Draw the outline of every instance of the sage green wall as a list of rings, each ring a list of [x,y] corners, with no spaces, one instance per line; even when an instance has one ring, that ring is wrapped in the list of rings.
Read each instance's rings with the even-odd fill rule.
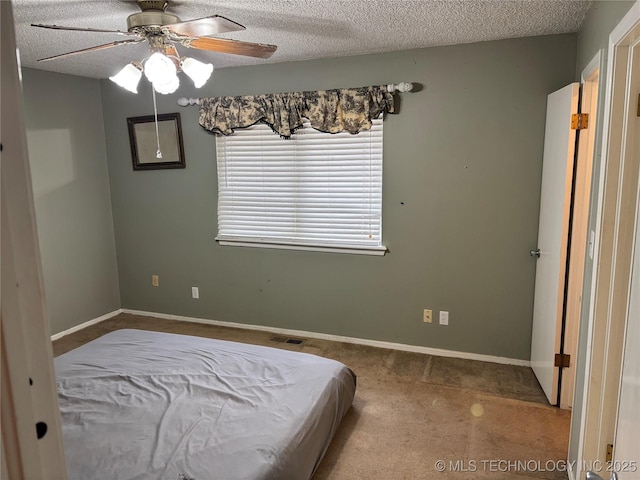
[[[118,279],[101,101],[100,96],[100,84],[98,80],[29,69],[23,69],[23,86],[25,117],[37,223],[48,315],[52,334],[59,332],[118,309],[120,305]]]
[[[635,2],[629,1],[600,1],[592,3],[578,36],[577,51],[576,79],[580,79],[582,72],[598,52],[602,49],[602,55],[606,60],[609,35]],[[589,310],[591,299],[591,281],[593,274],[593,261],[587,257],[585,261],[584,286],[582,294],[580,326],[578,344],[578,356],[576,366],[576,378],[574,392],[574,406],[572,412],[571,434],[568,457],[570,461],[576,461],[578,457],[578,449],[580,437],[580,426],[584,396],[583,392],[585,379]],[[602,127],[604,116],[604,100],[607,71],[600,71],[600,77],[598,109],[598,117],[596,121],[595,154],[592,176],[592,182],[588,229],[593,232],[596,228],[596,217],[599,198],[598,186],[601,173]]]
[[[578,34],[576,73],[578,78],[583,70],[600,49],[608,49],[608,37],[611,32],[635,2],[633,1],[623,1],[607,0],[605,1],[594,1],[590,8],[581,28]]]
[[[128,93],[104,79],[101,86],[121,290],[123,308],[333,334],[522,359],[529,359],[535,264],[528,251],[536,246],[546,95],[573,81],[575,69],[576,35],[568,34],[422,49],[390,53],[224,69],[216,72],[201,92],[190,87],[186,78],[176,94],[158,98],[160,112],[181,112],[187,166],[186,170],[132,171],[126,117],[152,114],[152,97],[144,78],[139,96]],[[198,126],[198,109],[177,107],[177,97],[253,94],[383,84],[401,81],[421,84],[419,91],[399,95],[399,114],[387,116],[384,129],[383,241],[391,251],[383,257],[229,247],[216,244],[216,184],[215,137]],[[450,326],[422,323],[423,308],[450,311]],[[200,300],[191,299],[190,286],[200,287]],[[151,287],[151,274],[160,275],[160,287]]]

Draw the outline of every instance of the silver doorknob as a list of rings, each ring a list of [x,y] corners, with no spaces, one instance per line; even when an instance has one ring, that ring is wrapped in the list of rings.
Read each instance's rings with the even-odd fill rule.
[[[530,256],[540,258],[541,254],[541,250],[539,248],[535,250],[530,250]]]

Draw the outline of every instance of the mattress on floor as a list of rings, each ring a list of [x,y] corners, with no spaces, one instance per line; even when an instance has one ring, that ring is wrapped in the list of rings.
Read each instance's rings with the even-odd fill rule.
[[[118,330],[103,336],[55,359],[65,449],[70,480],[110,480],[137,479],[188,480],[277,479],[296,480],[310,478],[321,460],[340,422],[352,403],[355,392],[355,374],[341,363],[313,355],[265,347],[190,336],[137,330]]]

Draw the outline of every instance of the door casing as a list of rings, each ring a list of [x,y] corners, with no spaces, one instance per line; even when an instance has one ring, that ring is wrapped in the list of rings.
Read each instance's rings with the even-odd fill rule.
[[[628,87],[632,79],[629,58],[631,47],[640,37],[640,2],[636,2],[611,34],[609,40],[606,90],[596,227],[594,270],[591,279],[591,300],[588,319],[587,358],[583,389],[583,404],[579,435],[576,469],[570,473],[573,478],[584,478],[583,466],[593,465],[606,460],[606,445],[613,442],[617,421],[624,338],[627,323],[636,212],[638,208],[638,186],[640,162],[637,146],[629,148],[632,135],[628,135],[625,119],[631,114],[630,106],[637,103],[637,96],[632,98]]]
[[[571,357],[569,368],[564,368],[561,379],[559,407],[563,409],[570,409],[573,405],[579,330],[582,302],[583,279],[585,270],[585,263],[590,248],[588,226],[592,173],[594,162],[596,122],[598,111],[598,96],[602,56],[599,52],[591,61],[581,74],[581,93],[580,112],[589,116],[589,127],[580,131],[576,155],[575,184],[572,230],[567,280],[566,317],[565,324],[563,352]]]

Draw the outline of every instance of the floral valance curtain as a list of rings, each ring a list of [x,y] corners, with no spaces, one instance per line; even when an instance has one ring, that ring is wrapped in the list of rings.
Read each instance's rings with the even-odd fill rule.
[[[314,129],[329,133],[338,133],[344,131],[354,134],[371,128],[373,118],[377,118],[383,112],[394,112],[394,100],[392,94],[388,92],[386,86],[371,86],[357,88],[255,95],[251,96],[237,96],[206,98],[200,98],[200,125],[212,132],[227,135],[232,134],[235,128],[247,127],[259,122],[269,125],[274,132],[285,138],[290,137],[296,129],[302,127],[303,118],[307,118]]]

